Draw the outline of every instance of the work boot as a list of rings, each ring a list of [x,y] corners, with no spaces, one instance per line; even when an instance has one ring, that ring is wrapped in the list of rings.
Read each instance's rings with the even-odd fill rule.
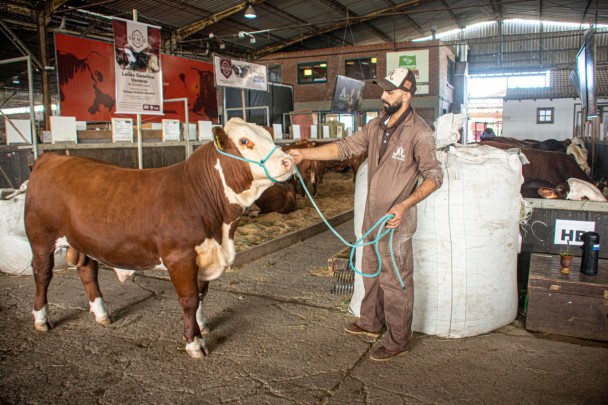
[[[348,333],[356,335],[362,335],[370,337],[376,339],[380,337],[380,333],[378,332],[374,332],[368,331],[358,326],[356,322],[354,322],[347,324],[344,328],[344,330]]]
[[[395,357],[407,354],[409,350],[397,351],[393,351],[386,349],[382,344],[380,346],[373,350],[370,355],[370,360],[377,362],[383,362],[388,361]]]

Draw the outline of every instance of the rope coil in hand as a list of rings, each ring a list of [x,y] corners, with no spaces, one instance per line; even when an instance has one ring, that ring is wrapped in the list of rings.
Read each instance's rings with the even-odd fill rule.
[[[388,235],[389,239],[389,248],[391,261],[396,275],[403,289],[406,290],[405,284],[399,273],[398,268],[395,261],[393,247],[393,242],[394,228],[386,228],[386,223],[395,216],[387,214],[382,217],[371,227],[353,244],[345,240],[331,225],[327,220],[312,197],[296,165],[295,170],[297,176],[313,206],[321,218],[327,226],[341,242],[350,248],[349,267],[357,274],[363,277],[376,277],[381,273],[382,262],[379,250],[379,243],[382,238]],[[372,274],[367,274],[357,269],[353,262],[353,258],[357,247],[361,247],[374,244],[374,250],[376,254],[378,263],[378,267],[376,272]],[[378,229],[374,239],[364,243],[365,238],[375,230]]]

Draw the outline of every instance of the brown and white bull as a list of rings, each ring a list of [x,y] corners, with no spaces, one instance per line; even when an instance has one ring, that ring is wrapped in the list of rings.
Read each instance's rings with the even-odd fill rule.
[[[203,319],[203,301],[209,282],[220,276],[233,262],[236,253],[233,237],[243,209],[252,204],[272,183],[261,166],[221,155],[211,142],[197,149],[186,161],[164,168],[139,170],[118,167],[83,158],[45,153],[36,161],[30,178],[25,207],[26,232],[32,248],[36,295],[33,313],[36,330],[45,331],[49,329],[47,291],[52,277],[53,253],[58,245],[69,245],[71,259],[76,265],[97,322],[104,325],[111,322],[97,280],[98,262],[120,269],[141,270],[164,267],[168,270],[183,311],[186,349],[190,357],[199,358],[209,353],[201,333],[208,330]],[[275,146],[268,132],[257,126],[233,117],[224,128],[214,128],[215,141],[224,152],[258,162],[267,157]],[[293,174],[294,166],[292,158],[277,148],[264,163],[269,175],[277,181],[285,181]]]

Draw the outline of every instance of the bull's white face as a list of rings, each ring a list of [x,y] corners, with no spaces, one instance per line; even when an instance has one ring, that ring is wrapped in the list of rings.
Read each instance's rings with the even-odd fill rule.
[[[216,167],[223,182],[225,195],[231,203],[238,204],[244,208],[250,206],[274,182],[267,176],[270,175],[275,181],[285,181],[293,174],[295,165],[292,157],[284,152],[279,148],[275,149],[275,145],[269,133],[261,127],[246,122],[238,118],[233,118],[225,124],[224,131],[236,146],[243,157],[254,162],[259,162],[267,158],[264,164],[268,173],[260,165],[253,163],[248,163],[253,179],[251,186],[247,190],[237,193],[228,186],[224,173],[218,160]],[[270,151],[274,152],[269,156]]]
[[[267,157],[270,152],[276,147],[268,131],[261,127],[247,122],[239,118],[232,118],[225,125],[224,130],[236,146],[243,157],[255,162],[259,162]],[[294,162],[292,157],[277,147],[265,163],[266,168],[271,177],[278,181],[286,181],[294,172]],[[273,182],[267,177],[266,173],[262,167],[253,163],[249,163],[254,180],[254,183],[265,184],[267,180],[269,187]]]

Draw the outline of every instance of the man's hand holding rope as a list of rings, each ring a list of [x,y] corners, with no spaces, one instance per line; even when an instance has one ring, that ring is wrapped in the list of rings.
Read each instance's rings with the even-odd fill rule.
[[[424,199],[434,191],[436,190],[437,186],[433,180],[428,179],[424,179],[418,188],[408,197],[402,202],[393,206],[387,213],[387,215],[395,215],[386,224],[386,228],[395,228],[400,225],[408,209]]]

